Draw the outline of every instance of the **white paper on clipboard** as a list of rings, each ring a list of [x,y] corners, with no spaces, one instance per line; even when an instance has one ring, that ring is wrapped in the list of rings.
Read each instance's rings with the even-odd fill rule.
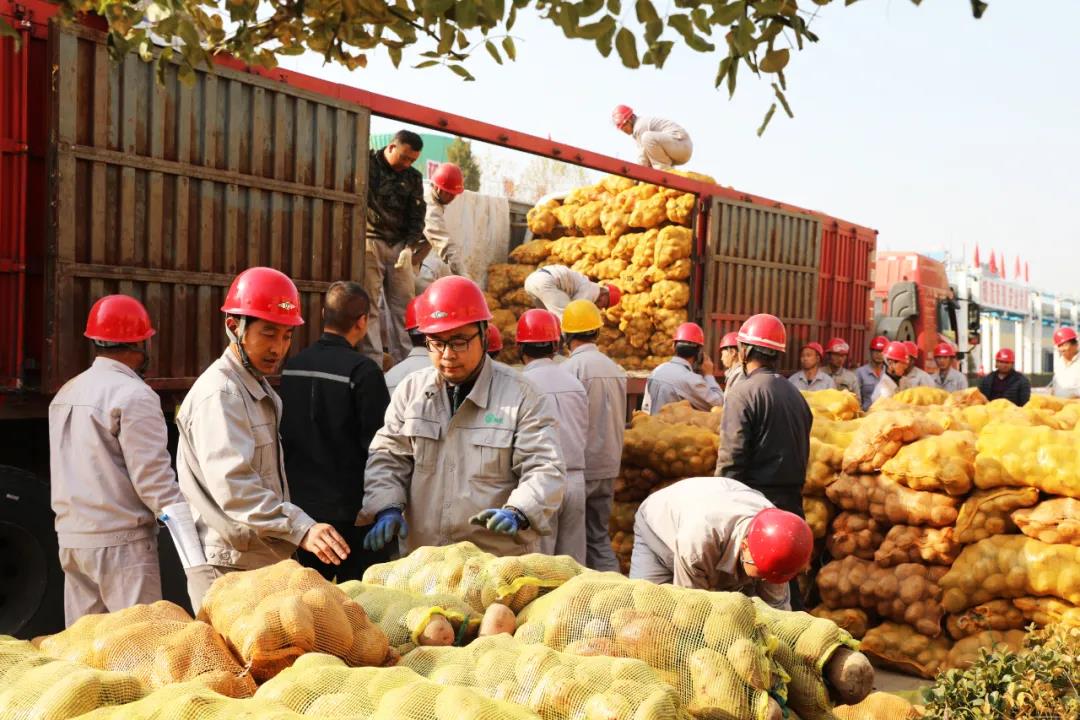
[[[185,569],[207,564],[189,504],[184,502],[169,505],[163,508],[159,519],[163,522],[171,535],[182,565]]]

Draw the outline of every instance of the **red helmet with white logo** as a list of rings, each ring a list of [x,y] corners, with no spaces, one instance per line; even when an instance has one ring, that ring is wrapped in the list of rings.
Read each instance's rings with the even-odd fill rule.
[[[456,196],[464,192],[463,175],[459,166],[453,163],[447,162],[441,164],[432,174],[430,179],[433,186],[438,189]]]
[[[720,343],[719,347],[721,350],[729,348],[737,348],[738,344],[738,332],[728,332],[723,337]]]
[[[1010,363],[1010,364],[1015,363],[1015,355],[1013,350],[1008,348],[1002,348],[995,354],[995,360],[999,362]]]
[[[755,566],[763,579],[770,583],[777,584],[787,583],[806,568],[809,564],[814,543],[812,530],[804,520],[795,514],[775,508],[767,508],[757,513],[751,521],[746,538],[747,548]]]
[[[955,349],[950,342],[942,342],[935,347],[934,354],[934,358],[951,357],[956,357],[957,354]]]
[[[612,122],[617,128],[621,128],[626,122],[634,116],[634,111],[629,106],[620,104],[616,106],[612,113]]]
[[[919,349],[918,345],[913,341],[904,341],[904,345],[908,352],[910,357],[914,360],[918,358]]]
[[[501,333],[497,327],[493,324],[489,324],[486,331],[487,347],[487,352],[500,352],[503,348],[503,342]]]
[[[87,338],[101,342],[118,343],[134,343],[146,340],[155,334],[147,310],[137,299],[126,295],[116,294],[103,297],[96,301],[89,312],[84,334]]]
[[[781,352],[786,352],[786,328],[778,318],[769,314],[762,313],[750,317],[742,325],[737,335],[738,343],[765,348]]]
[[[411,331],[416,329],[418,325],[418,313],[417,308],[423,296],[422,294],[414,297],[409,301],[406,307],[404,321],[404,330]]]
[[[299,293],[295,285],[287,275],[273,268],[267,267],[252,267],[237,275],[227,293],[221,312],[231,315],[244,316],[259,319],[279,325],[296,326],[305,324],[301,314]]]
[[[699,345],[704,345],[705,341],[703,329],[695,323],[687,322],[680,325],[677,329],[674,335],[674,341],[691,343]]]
[[[811,342],[804,344],[800,351],[808,348],[814,350],[818,355],[820,360],[824,355],[824,350],[821,344],[817,342]]]
[[[871,341],[870,346],[870,350],[875,351],[884,351],[890,341],[884,336],[876,336]]]
[[[1053,337],[1053,344],[1057,347],[1065,343],[1072,341],[1077,341],[1077,331],[1070,327],[1061,327],[1054,332]]]
[[[904,343],[900,341],[890,341],[883,352],[885,359],[900,362],[909,362],[911,359],[908,349]]]
[[[825,350],[829,353],[840,354],[848,354],[850,351],[850,347],[844,339],[837,337],[833,337],[828,343]]]
[[[517,324],[516,340],[519,344],[524,343],[548,343],[559,342],[561,335],[561,330],[558,317],[554,313],[541,309],[531,309],[523,313]]]
[[[447,332],[469,324],[490,321],[492,317],[481,288],[470,279],[462,276],[451,275],[438,279],[429,286],[423,294],[424,300],[417,307],[418,330],[425,335]]]

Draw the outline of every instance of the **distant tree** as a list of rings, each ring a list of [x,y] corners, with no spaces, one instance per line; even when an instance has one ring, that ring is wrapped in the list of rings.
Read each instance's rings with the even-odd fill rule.
[[[543,157],[538,156],[531,159],[521,172],[519,178],[513,183],[515,199],[531,202],[535,202],[549,193],[567,191],[590,183],[590,175],[584,168]]]
[[[452,142],[447,151],[447,160],[460,166],[463,176],[465,189],[479,192],[482,172],[472,151],[471,143],[459,137]]]

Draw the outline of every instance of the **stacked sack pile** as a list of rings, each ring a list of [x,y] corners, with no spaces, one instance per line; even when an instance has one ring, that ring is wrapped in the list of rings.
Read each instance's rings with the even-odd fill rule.
[[[687,319],[692,263],[694,195],[616,176],[609,176],[594,185],[574,189],[561,200],[548,200],[528,212],[528,227],[537,238],[512,250],[507,264],[493,264],[488,269],[487,298],[503,338],[514,338],[517,318],[533,304],[523,287],[524,279],[538,267],[553,264],[565,265],[597,282],[616,285],[623,293],[620,305],[605,311],[605,324],[598,342],[598,347],[628,370],[653,369],[673,354],[673,333]],[[516,350],[505,350],[500,360],[516,362]],[[687,172],[688,176],[712,183],[713,179]]]
[[[916,388],[874,405],[864,418],[850,415],[836,397],[820,392],[809,397],[815,417],[804,501],[807,517],[830,559],[816,577],[821,604],[811,612],[831,619],[863,640],[862,650],[885,665],[929,678],[947,667],[964,667],[978,657],[979,647],[1020,647],[1027,623],[1080,622],[1080,460],[1078,453],[1080,405],[1038,395],[1023,409],[1003,400],[990,403],[974,389],[952,394],[933,388]]]

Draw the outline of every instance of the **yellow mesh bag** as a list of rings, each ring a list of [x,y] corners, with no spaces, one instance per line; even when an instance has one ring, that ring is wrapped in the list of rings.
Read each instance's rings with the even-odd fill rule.
[[[719,439],[717,434],[707,429],[683,423],[673,423],[652,418],[640,420],[624,434],[623,461],[640,467],[651,469],[661,477],[676,478],[710,475],[715,468]]]
[[[1073,431],[1055,430],[1045,426],[1027,427],[998,423],[992,423],[983,429],[978,440],[978,455],[976,461],[975,483],[978,488],[985,489],[1007,486],[1030,486],[1051,494],[1080,498],[1080,454],[1077,450],[1077,437]]]
[[[612,573],[589,573],[576,578],[527,607],[520,616],[516,638],[528,644],[537,643],[568,654],[623,656],[642,660],[658,671],[661,679],[676,688],[681,700],[694,717],[764,720],[775,709],[769,691],[781,696],[787,678],[771,658],[778,640],[758,623],[752,600],[740,593],[693,590],[622,578]]]
[[[529,265],[536,265],[545,260],[550,255],[552,243],[550,240],[540,239],[536,239],[522,244],[513,249],[509,254],[509,258],[513,263]]]
[[[925,527],[898,525],[889,529],[884,540],[873,556],[874,562],[881,567],[889,567],[904,563],[924,563],[938,565],[951,565],[959,554],[961,546],[954,538],[954,529],[948,527],[940,529]]]
[[[846,390],[828,389],[819,391],[802,391],[802,395],[809,405],[815,417],[820,416],[829,420],[840,421],[851,420],[858,417],[862,414],[859,402],[854,394]]]
[[[804,496],[802,500],[804,515],[807,523],[811,528],[815,539],[824,538],[828,532],[829,525],[834,513],[834,508],[828,501],[821,498]]]
[[[691,229],[687,227],[667,226],[660,230],[654,252],[654,266],[658,268],[667,268],[679,260],[691,257],[693,235]]]
[[[1045,501],[1032,508],[1015,510],[1010,517],[1023,534],[1050,544],[1063,544],[1080,545],[1080,501],[1073,498],[1057,498]]]
[[[899,410],[872,413],[861,421],[845,451],[844,458],[844,471],[850,473],[861,472],[865,473],[879,471],[884,464],[898,453],[904,444],[914,442],[930,435],[940,435],[945,429],[941,424],[931,419],[927,414],[911,410]]]
[[[805,481],[802,491],[803,495],[821,496],[825,494],[826,489],[836,478],[842,466],[843,454],[843,448],[811,437],[809,458]]]
[[[422,595],[351,580],[338,586],[348,597],[360,604],[371,621],[377,624],[387,636],[390,644],[402,655],[428,639],[422,637],[433,619],[441,617],[450,623],[454,632],[453,642],[463,644],[476,637],[483,616],[458,598],[448,594]]]
[[[0,635],[0,717],[16,719],[34,719],[63,720],[82,716],[101,707],[126,704],[142,698],[146,691],[142,683],[132,675],[89,668],[74,662],[54,659],[34,648],[31,643]]]
[[[80,720],[299,720],[305,716],[297,713],[276,702],[262,701],[255,698],[236,699],[221,695],[197,681],[164,686],[136,702],[120,706],[105,707],[89,714],[81,716]],[[361,720],[361,716],[354,715],[355,720]]]
[[[952,669],[966,669],[980,658],[981,651],[985,649],[988,653],[993,654],[1005,652],[1019,652],[1024,646],[1026,631],[1018,629],[1002,631],[987,630],[959,640],[954,645],[947,656],[945,667]]]
[[[849,512],[841,512],[834,521],[827,542],[827,548],[834,559],[839,560],[852,555],[867,560],[872,560],[876,550],[884,540],[887,525],[883,522],[864,514]]]
[[[534,554],[512,557],[497,557],[481,550],[468,541],[441,547],[421,547],[399,560],[372,566],[364,573],[363,582],[421,594],[436,593],[454,595],[481,614],[493,602],[500,602],[517,612],[545,592],[561,585],[586,569],[567,556],[552,556]]]
[[[857,639],[864,637],[869,625],[869,620],[866,611],[856,608],[848,608],[832,609],[822,604],[809,611],[811,615],[831,621]]]
[[[949,392],[939,388],[925,387],[916,387],[902,390],[890,397],[880,399],[872,404],[868,412],[876,412],[900,409],[907,407],[921,407],[939,405],[943,405],[948,402],[951,396]]]
[[[1022,612],[1026,620],[1042,626],[1058,623],[1071,627],[1080,627],[1080,607],[1064,601],[1048,597],[1022,597],[1011,600],[1015,607]]]
[[[1065,408],[1069,401],[1066,399],[1050,395],[1032,394],[1029,400],[1023,408],[1027,409],[1048,410],[1053,412],[1057,412]]]
[[[722,420],[723,406],[713,408],[709,411],[703,411],[693,408],[689,401],[684,400],[664,405],[653,418],[671,424],[685,424],[703,428],[718,435]]]
[[[215,581],[204,598],[198,618],[208,622],[224,636],[231,650],[247,664],[256,680],[262,683],[293,663],[297,657],[307,652],[328,652],[341,658],[351,665],[380,665],[392,658],[386,634],[369,620],[362,607],[312,569],[303,567],[293,560],[285,560],[262,569],[227,574]]]
[[[1019,508],[1034,506],[1039,500],[1039,491],[1034,488],[1001,488],[997,489],[977,491],[965,500],[960,510],[955,527],[954,539],[961,544],[971,544],[992,536],[1015,532],[1017,528],[1011,518],[1011,513]]]
[[[1027,622],[1022,611],[1009,600],[994,600],[973,607],[960,614],[950,614],[946,620],[946,627],[952,639],[959,640],[990,630],[1003,631],[1023,628]]]
[[[529,210],[526,217],[529,230],[534,233],[537,237],[549,237],[555,229],[557,222],[553,210],[561,204],[557,200],[553,200],[537,205]]]
[[[898,696],[883,692],[874,692],[869,695],[861,702],[855,705],[848,705],[836,706],[833,712],[837,720],[918,720],[922,715],[910,702]]]
[[[811,437],[821,442],[839,447],[842,452],[850,445],[856,433],[861,426],[864,419],[859,419],[848,421],[832,421],[818,415],[814,417],[811,430]],[[843,469],[843,456],[841,455],[837,469]]]
[[[895,525],[913,525],[937,527],[945,527],[956,523],[961,499],[938,493],[913,490],[881,475],[854,475],[843,474],[826,489],[826,497],[841,509],[868,514],[880,521]]]
[[[995,599],[1045,595],[1049,595],[1080,605],[1080,547],[1065,545],[1049,545],[1024,536],[1007,535],[991,537],[965,547],[957,560],[940,582],[944,590],[943,603],[948,612],[959,613],[969,607]]]
[[[235,698],[251,697],[255,690],[255,681],[227,647],[223,638],[209,624],[193,620],[184,609],[166,600],[147,605],[137,605],[117,612],[85,615],[65,631],[42,639],[38,647],[52,657],[73,661],[94,668],[132,674],[149,688],[198,679],[216,692]]]
[[[653,489],[662,482],[663,478],[650,468],[641,468],[624,462],[620,469],[620,473],[613,485],[614,501],[621,503],[639,503],[647,497]]]
[[[970,387],[966,389],[952,392],[949,398],[945,403],[946,407],[954,407],[961,408],[986,405],[989,401],[980,391],[977,387]]]
[[[946,636],[931,638],[919,633],[911,626],[887,621],[869,630],[859,644],[861,651],[883,667],[929,679],[934,678],[945,666],[952,643]]]
[[[973,482],[977,435],[970,431],[948,431],[940,435],[927,437],[904,447],[882,467],[882,474],[912,489],[947,493],[951,495],[964,495],[970,491]]]
[[[823,603],[832,608],[859,607],[876,612],[879,616],[912,625],[922,634],[935,638],[941,631],[941,620],[943,615],[941,579],[948,569],[940,566],[928,566],[915,563],[906,563],[889,568],[881,568],[870,562],[852,556],[827,564],[818,574],[818,585]]]
[[[500,297],[505,293],[521,288],[529,274],[536,270],[536,266],[531,264],[493,264],[488,267],[487,284],[487,291]]]

